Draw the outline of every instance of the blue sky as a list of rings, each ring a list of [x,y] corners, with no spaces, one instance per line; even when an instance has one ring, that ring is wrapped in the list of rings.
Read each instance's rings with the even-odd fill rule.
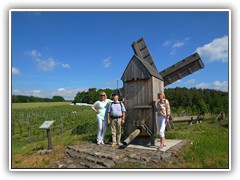
[[[12,29],[11,33],[12,75],[12,94],[31,95],[41,97],[51,97],[55,95],[60,95],[67,99],[73,99],[77,92],[93,87],[100,88],[116,88],[116,81],[119,80],[119,88],[123,85],[120,79],[128,63],[134,53],[131,47],[132,42],[137,40],[143,37],[154,60],[159,72],[185,58],[195,52],[199,53],[205,65],[205,68],[171,85],[167,86],[168,88],[179,87],[186,87],[207,88],[216,89],[224,91],[228,91],[228,45],[229,31],[228,12],[221,11],[219,12],[198,12],[194,11],[190,12],[115,12],[21,12],[12,12],[12,18],[11,23]]]

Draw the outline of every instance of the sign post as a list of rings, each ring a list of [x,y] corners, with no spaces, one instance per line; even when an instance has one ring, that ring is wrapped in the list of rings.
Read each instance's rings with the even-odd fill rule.
[[[48,150],[52,150],[53,149],[52,145],[51,140],[50,128],[51,126],[54,122],[54,120],[49,120],[51,121],[46,121],[38,128],[41,129],[46,129],[48,141]]]

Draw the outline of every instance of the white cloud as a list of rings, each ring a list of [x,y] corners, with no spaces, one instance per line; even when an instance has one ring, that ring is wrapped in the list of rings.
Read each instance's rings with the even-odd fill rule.
[[[34,95],[37,96],[41,94],[41,90],[32,90],[31,93],[34,97]]]
[[[64,88],[60,88],[56,90],[59,92],[65,91],[65,89]]]
[[[206,89],[206,88],[218,90],[226,92],[228,92],[228,81],[222,81],[224,82],[217,81],[215,81],[209,84],[207,83],[201,83],[196,86],[197,89]]]
[[[78,88],[58,88],[60,89],[52,90],[21,90],[13,89],[12,92],[13,95],[21,95],[32,96],[46,98],[52,98],[54,96],[61,96],[66,100],[73,100],[77,93],[80,92],[88,90],[88,88],[76,89]]]
[[[17,89],[13,89],[12,92],[12,94],[17,95],[21,95],[21,91]]]
[[[69,64],[62,64],[63,69],[64,68],[68,68],[69,70],[70,66]]]
[[[195,88],[200,89],[204,89],[209,87],[209,84],[207,83],[201,83],[195,86],[197,87]]]
[[[57,66],[61,64],[62,67],[65,68],[70,68],[70,65],[68,64],[63,64],[65,63],[62,64],[58,62],[58,61],[53,58],[49,57],[44,57],[39,51],[35,50],[30,50],[32,51],[27,51],[26,54],[32,58],[37,64],[38,69],[42,71],[53,71],[56,67]]]
[[[187,37],[182,40],[168,40],[164,42],[162,46],[165,47],[169,47],[173,50],[170,51],[170,55],[174,55],[175,54],[177,49],[185,45],[186,43],[186,42],[191,38]]]
[[[104,68],[108,68],[110,65],[110,61],[111,57],[109,57],[103,60],[103,64]]]
[[[213,87],[214,89],[223,91],[227,92],[228,90],[228,82],[226,81],[221,82],[219,81],[214,81],[213,83]]]
[[[47,59],[49,60],[36,59],[37,65],[38,63],[38,68],[42,71],[50,71],[54,70],[56,66],[58,63],[54,60],[51,58]]]
[[[18,69],[14,67],[12,67],[12,75],[16,75],[20,74],[20,73],[19,69]]]
[[[168,40],[163,43],[163,47],[167,47],[171,45],[172,43],[172,41]]]
[[[211,42],[201,47],[199,47],[194,51],[198,53],[199,53],[200,57],[201,55],[202,59],[204,59],[209,62],[217,61],[226,62],[228,61],[228,36],[223,36],[223,37],[215,39]]]
[[[196,81],[196,79],[192,79],[188,80],[185,84],[194,84]]]
[[[27,51],[26,54],[33,58],[37,58],[42,56],[41,53],[36,50],[30,50],[32,51]]]
[[[176,42],[171,46],[174,48],[179,48],[183,46],[184,44],[184,42],[178,41]]]
[[[43,58],[41,53],[36,50],[30,50],[32,51],[27,51],[27,53],[26,54],[32,58],[33,58],[34,61],[37,62],[37,66],[39,70],[44,71],[50,71],[54,70],[57,64],[58,64],[53,58],[49,58],[45,59]]]

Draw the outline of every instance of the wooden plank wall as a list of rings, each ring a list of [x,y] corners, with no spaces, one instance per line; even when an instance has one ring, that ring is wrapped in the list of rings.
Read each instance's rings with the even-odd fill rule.
[[[150,79],[146,80],[139,80],[131,81],[124,83],[125,104],[127,111],[126,123],[125,128],[125,132],[127,136],[133,131],[137,128],[133,126],[133,121],[141,120],[145,120],[145,124],[151,129],[152,125],[152,109],[144,108],[134,108],[134,106],[144,106],[148,105],[150,106],[153,100],[157,103],[158,101],[157,97],[157,93],[162,92],[164,91],[163,86],[163,81],[160,80],[152,76]],[[143,130],[142,129],[140,135],[145,135],[143,136],[149,135]],[[155,134],[157,131],[157,126],[155,126]],[[156,115],[155,113],[155,117],[157,117]]]
[[[156,105],[159,100],[157,94],[161,92],[162,93],[164,93],[164,82],[154,77],[152,77],[152,81],[153,87],[152,89],[153,93],[152,91],[153,97],[153,101],[157,102],[156,103]],[[155,134],[158,134],[159,128],[158,129],[157,116],[157,112],[155,112],[156,121],[155,128]],[[152,126],[152,124],[149,125]]]
[[[133,121],[141,120],[145,117],[149,117],[150,120],[151,118],[151,109],[134,109],[134,106],[146,105],[150,105],[152,101],[152,83],[151,78],[147,80],[141,80],[131,81],[124,83],[124,89],[125,99],[125,104],[127,111],[126,123],[125,127],[125,132],[127,136],[133,131],[136,127],[133,126]],[[140,134],[145,134],[142,130]]]

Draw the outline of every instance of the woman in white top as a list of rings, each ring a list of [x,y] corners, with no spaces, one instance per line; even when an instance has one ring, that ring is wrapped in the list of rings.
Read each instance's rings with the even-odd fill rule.
[[[165,139],[165,132],[166,122],[169,122],[170,112],[170,105],[168,100],[166,98],[165,100],[165,95],[162,93],[158,93],[158,97],[159,101],[157,104],[157,111],[158,123],[160,139],[160,146],[158,146],[158,149],[161,149],[166,146]]]
[[[107,99],[107,96],[105,92],[101,92],[99,95],[99,100],[95,102],[92,106],[92,110],[97,114],[98,127],[97,140],[97,144],[104,144],[105,135],[107,127],[107,111],[109,106],[109,102],[110,104],[111,100]]]

